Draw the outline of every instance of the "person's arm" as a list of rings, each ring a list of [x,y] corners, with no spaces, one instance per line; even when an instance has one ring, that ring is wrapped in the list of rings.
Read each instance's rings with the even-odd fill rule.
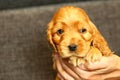
[[[78,67],[74,67],[65,61],[63,60],[59,57],[53,56],[55,57],[55,61],[59,76],[57,76],[61,79],[60,80],[84,80],[84,79],[89,80],[119,80],[120,78],[120,57],[119,57],[116,55],[112,55],[108,57],[102,57],[102,58],[99,62],[91,63],[86,63],[85,65],[81,65]]]

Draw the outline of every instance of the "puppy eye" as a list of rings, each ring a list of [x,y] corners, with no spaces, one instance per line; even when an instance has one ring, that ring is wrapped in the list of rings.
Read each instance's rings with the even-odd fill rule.
[[[81,30],[80,28],[80,33],[84,33],[88,30],[84,28],[83,28]]]
[[[59,34],[61,34],[65,31],[62,29],[61,29],[57,30],[58,35]]]

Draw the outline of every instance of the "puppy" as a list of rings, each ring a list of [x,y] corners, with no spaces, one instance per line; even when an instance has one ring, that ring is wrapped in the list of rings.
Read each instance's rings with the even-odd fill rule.
[[[48,40],[50,43],[54,48],[55,52],[59,54],[62,58],[67,58],[69,63],[75,66],[77,66],[81,64],[81,63],[84,64],[86,60],[87,61],[92,62],[99,61],[102,56],[108,56],[112,54],[111,50],[110,50],[106,41],[102,36],[96,27],[91,21],[85,12],[85,11],[80,8],[71,6],[67,6],[60,8],[55,14],[49,24],[48,23],[47,36]]]

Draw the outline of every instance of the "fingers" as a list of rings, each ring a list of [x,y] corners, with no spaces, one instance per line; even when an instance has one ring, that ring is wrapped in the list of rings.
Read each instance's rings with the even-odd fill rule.
[[[101,74],[97,74],[97,72],[95,71],[88,71],[81,69],[78,67],[77,66],[74,70],[76,71],[76,74],[77,72],[80,77],[81,75],[81,79],[84,80],[104,80]]]
[[[116,65],[113,58],[111,56],[110,57],[102,57],[102,59],[101,60],[93,63],[88,62],[83,65],[80,65],[79,68],[86,71],[88,71],[95,75],[95,74],[103,74],[103,73],[106,74],[106,73],[109,73],[115,70],[115,66],[114,65]],[[111,62],[113,62],[112,64]],[[111,64],[110,64],[111,63]]]
[[[80,65],[79,68],[81,68],[81,69],[90,71],[103,69],[107,68],[109,64],[109,63],[108,59],[109,61],[108,57],[102,57],[100,61],[92,62],[87,62],[83,65]]]
[[[57,80],[64,80],[64,79],[60,73],[58,73],[56,79]]]
[[[62,78],[63,80],[76,80],[71,76],[63,68],[62,64],[61,64],[60,60],[61,61],[60,58],[58,56],[55,56],[55,63],[57,67],[57,71],[58,71],[59,75],[60,78]],[[64,79],[63,78],[64,78]],[[60,79],[61,80],[61,79]]]
[[[98,61],[91,63],[92,62],[88,62],[83,66],[81,66],[82,69],[87,70],[98,70],[107,68],[111,69],[109,68],[114,69],[115,69],[116,66],[118,61],[115,60],[120,60],[116,58],[120,58],[119,57],[115,55],[110,55],[112,56],[106,56],[108,57],[103,56],[100,61]]]
[[[90,71],[103,69],[107,68],[107,64],[105,62],[105,64],[98,62],[94,62],[96,63],[85,63],[84,65],[80,65],[79,68],[81,68],[81,69]]]
[[[114,67],[116,66],[115,59],[116,61],[116,56],[108,57],[104,57],[98,62],[93,62],[95,63],[86,62],[83,66],[83,64],[77,67],[74,67],[72,66],[68,63],[63,60],[58,56],[55,56],[55,61],[57,68],[58,72],[58,76],[60,79],[61,80],[82,80],[80,79],[85,80],[103,80],[107,78],[109,78],[113,76],[113,77],[115,76],[117,77],[120,75],[115,75],[120,73],[114,70],[116,70]],[[113,74],[114,72],[114,75]]]
[[[69,67],[72,65],[66,65],[65,62],[64,62],[61,60],[60,60],[63,67],[66,72],[76,80],[80,80],[80,77]]]

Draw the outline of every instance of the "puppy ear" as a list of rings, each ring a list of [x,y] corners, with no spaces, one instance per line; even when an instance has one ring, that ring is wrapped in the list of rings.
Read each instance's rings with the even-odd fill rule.
[[[53,21],[52,21],[48,24],[47,35],[47,39],[49,42],[53,47],[55,51],[56,53],[57,51],[56,47],[53,41],[52,34],[52,28],[54,25],[53,26]]]
[[[106,41],[102,36],[95,25],[90,21],[89,23],[91,27],[91,28],[93,31],[93,46],[97,48],[101,51],[102,54],[107,56],[111,54],[112,53],[109,47],[108,46],[107,42]]]

